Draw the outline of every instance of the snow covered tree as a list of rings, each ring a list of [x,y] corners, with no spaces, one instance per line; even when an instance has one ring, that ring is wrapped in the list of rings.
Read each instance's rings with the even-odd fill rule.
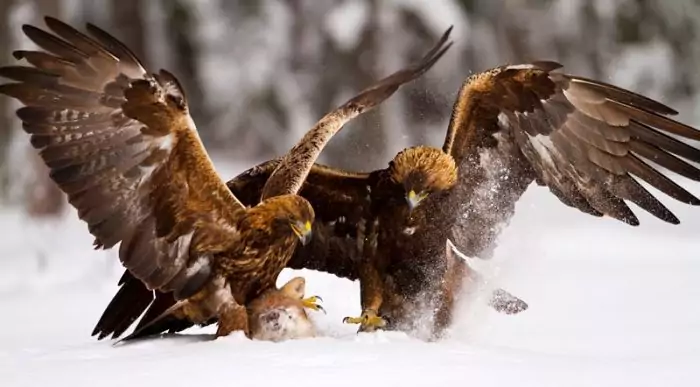
[[[695,42],[700,26],[700,6],[696,1],[626,0],[615,2],[575,0],[454,0],[418,1],[346,0],[163,0],[159,1],[117,0],[8,0],[0,2],[0,17],[11,22],[0,25],[0,46],[16,48],[20,41],[9,44],[22,22],[39,20],[38,16],[61,9],[70,22],[90,21],[104,27],[126,42],[153,68],[168,68],[181,78],[192,102],[192,112],[206,146],[221,158],[246,165],[283,154],[319,117],[360,88],[414,59],[450,25],[455,25],[453,48],[434,69],[381,106],[350,125],[333,139],[320,161],[345,168],[366,169],[382,167],[399,148],[420,143],[439,144],[442,140],[454,97],[463,79],[471,73],[504,63],[536,59],[552,59],[564,64],[569,71],[613,82],[663,100],[682,112],[681,119],[692,123],[700,77],[695,69],[700,65],[700,48]],[[10,180],[7,170],[25,167],[8,155],[10,127],[17,126],[7,100],[3,98],[0,104],[0,155],[5,161],[0,168],[0,193],[19,182]],[[7,48],[0,59],[9,61]]]

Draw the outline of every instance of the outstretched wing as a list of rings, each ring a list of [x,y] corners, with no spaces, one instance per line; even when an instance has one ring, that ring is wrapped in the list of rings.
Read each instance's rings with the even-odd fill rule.
[[[14,57],[27,60],[34,67],[12,66],[0,68],[0,75],[19,82],[0,85],[0,93],[19,99],[25,106],[17,111],[25,131],[31,135],[31,141],[50,170],[50,176],[66,194],[95,239],[96,248],[110,248],[121,242],[119,257],[126,268],[151,289],[173,291],[178,298],[187,297],[198,290],[211,273],[211,254],[222,251],[237,237],[236,225],[238,217],[246,211],[218,176],[200,140],[190,116],[182,88],[169,72],[149,75],[136,57],[120,42],[95,26],[87,25],[90,37],[53,18],[45,18],[47,25],[54,35],[29,25],[22,26],[25,34],[45,51],[17,51]]]
[[[361,256],[364,236],[364,222],[370,210],[370,186],[374,183],[372,174],[349,172],[314,163],[299,193],[310,202],[315,211],[314,236],[306,246],[298,245],[287,267],[295,269],[309,269],[326,272],[344,278],[355,280],[358,276],[357,264]],[[281,160],[271,160],[248,169],[229,181],[226,186],[247,206],[254,205],[259,200],[266,182]]]
[[[396,92],[400,86],[418,78],[431,68],[444,54],[451,47],[452,43],[445,44],[453,28],[449,27],[438,41],[418,63],[395,72],[365,89],[339,107],[322,118],[305,135],[280,161],[263,188],[262,200],[274,196],[298,192],[319,155],[322,150],[328,142],[345,124],[361,114],[370,110],[380,104]]]
[[[539,184],[545,184],[564,203],[596,216],[607,215],[636,226],[640,221],[624,201],[629,200],[660,219],[672,223],[679,223],[678,218],[634,178],[639,178],[674,199],[693,205],[700,205],[700,200],[666,176],[650,162],[696,181],[700,180],[700,171],[685,160],[700,162],[700,150],[672,136],[700,141],[700,131],[669,118],[678,112],[651,99],[611,85],[577,76],[555,72],[562,65],[552,62],[536,62],[531,64],[505,66],[473,76],[465,82],[458,98],[443,149],[457,158],[464,157],[468,141],[475,141],[477,132],[502,131],[512,136],[519,149],[529,162]]]

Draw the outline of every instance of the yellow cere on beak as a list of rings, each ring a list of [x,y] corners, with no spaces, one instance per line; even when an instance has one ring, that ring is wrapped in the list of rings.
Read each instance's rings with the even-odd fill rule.
[[[423,199],[429,195],[425,193],[416,194],[414,190],[410,190],[406,197],[406,198],[409,208],[411,211],[417,207]]]
[[[303,245],[306,245],[311,240],[312,234],[312,225],[310,221],[306,221],[303,225],[301,222],[297,223],[292,226],[292,229]]]

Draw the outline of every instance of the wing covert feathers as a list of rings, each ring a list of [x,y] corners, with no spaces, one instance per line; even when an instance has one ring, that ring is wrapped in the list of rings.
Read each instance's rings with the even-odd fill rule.
[[[34,146],[50,170],[50,176],[66,194],[95,239],[95,248],[110,248],[121,242],[119,258],[133,275],[147,284],[148,288],[175,292],[176,297],[186,297],[204,283],[211,270],[211,256],[235,240],[237,219],[244,209],[219,178],[202,144],[189,114],[185,95],[176,78],[165,70],[149,75],[138,59],[123,43],[97,27],[88,24],[87,35],[56,19],[46,17],[46,23],[51,33],[30,25],[23,26],[24,33],[44,51],[16,51],[15,58],[28,62],[30,66],[8,66],[0,68],[0,75],[16,82],[0,85],[0,92],[21,101],[25,105],[17,113]]]

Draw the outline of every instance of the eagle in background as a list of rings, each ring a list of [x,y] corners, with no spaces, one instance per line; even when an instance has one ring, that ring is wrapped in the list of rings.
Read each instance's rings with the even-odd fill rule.
[[[18,82],[0,85],[0,93],[16,98],[26,106],[16,112],[50,171],[50,176],[65,193],[95,239],[95,248],[110,249],[120,242],[119,257],[131,277],[143,283],[148,289],[170,294],[175,302],[142,328],[171,317],[202,324],[216,318],[218,324],[217,337],[239,330],[249,334],[246,305],[275,285],[275,281],[299,242],[306,244],[311,238],[314,210],[307,200],[296,194],[323,147],[346,122],[377,105],[396,91],[400,85],[424,74],[448,49],[437,46],[418,66],[395,73],[372,86],[322,118],[289,152],[271,175],[255,203],[246,208],[231,192],[219,177],[201,142],[189,113],[185,94],[176,78],[165,70],[150,75],[136,56],[121,42],[92,24],[87,25],[88,36],[54,18],[46,17],[45,21],[52,34],[31,25],[23,25],[23,32],[44,51],[16,51],[14,57],[28,61],[34,67],[8,66],[0,68],[0,75]]]

